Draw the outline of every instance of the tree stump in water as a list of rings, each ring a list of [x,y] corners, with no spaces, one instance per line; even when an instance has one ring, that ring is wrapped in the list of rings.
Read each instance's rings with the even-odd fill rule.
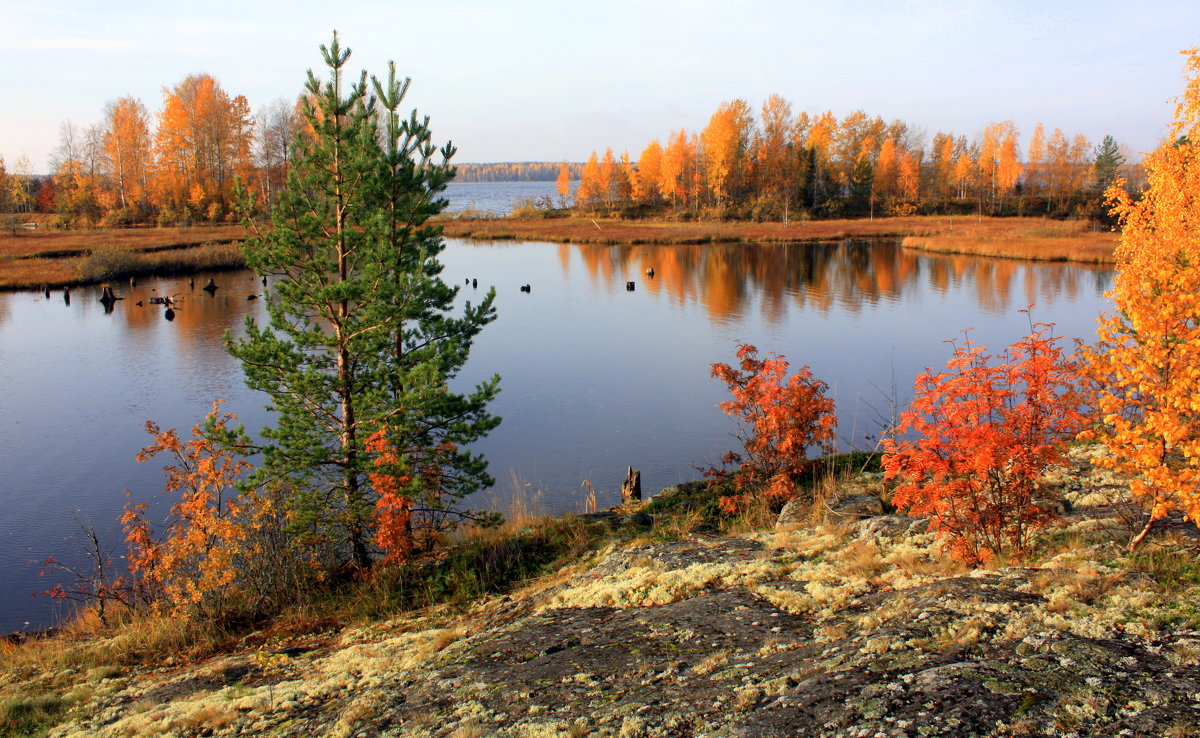
[[[628,467],[626,476],[621,488],[621,496],[622,504],[627,504],[633,502],[640,502],[642,498],[641,495],[640,470],[633,470],[632,467]]]

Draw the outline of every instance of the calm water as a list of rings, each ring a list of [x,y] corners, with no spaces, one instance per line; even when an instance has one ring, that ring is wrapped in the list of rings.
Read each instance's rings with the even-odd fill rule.
[[[556,207],[560,204],[555,181],[546,182],[499,182],[465,183],[450,182],[444,194],[449,203],[446,212],[459,212],[469,209],[493,212],[498,215],[507,215],[518,201],[535,200],[548,196]],[[578,183],[572,181],[571,186],[573,192]]]
[[[493,409],[505,422],[478,447],[489,457],[497,486],[479,506],[523,490],[554,512],[581,508],[585,478],[598,488],[601,505],[616,503],[627,464],[641,469],[646,492],[698,476],[692,465],[713,463],[731,446],[733,425],[714,406],[724,398],[722,386],[707,375],[710,363],[731,360],[736,341],[747,341],[811,367],[837,399],[843,447],[870,447],[895,385],[901,402],[908,398],[914,373],[946,360],[949,340],[971,327],[976,340],[998,350],[1027,332],[1026,318],[1015,311],[1035,302],[1037,319],[1056,321],[1061,334],[1090,337],[1111,273],[1092,268],[922,255],[886,243],[854,242],[827,245],[583,246],[530,243],[477,244],[451,240],[444,255],[448,283],[478,278],[479,292],[465,287],[463,299],[476,299],[489,284],[497,286],[499,319],[482,333],[460,382],[469,384],[495,371],[502,375],[502,391]],[[77,550],[78,521],[93,522],[112,545],[120,537],[115,521],[127,490],[138,499],[153,499],[163,484],[158,465],[136,463],[133,456],[149,439],[142,427],[148,418],[165,427],[190,428],[218,397],[253,430],[267,421],[262,399],[243,388],[238,366],[223,352],[222,333],[239,330],[245,314],[262,315],[262,301],[245,299],[263,289],[249,273],[212,274],[221,288],[213,298],[182,280],[151,280],[120,290],[127,298],[105,315],[95,289],[75,289],[67,306],[61,292],[0,294],[0,417],[0,593],[0,632],[51,622],[51,603],[28,596],[54,583],[37,577],[37,562],[52,554],[70,560]],[[134,304],[165,293],[180,293],[181,305],[173,322],[164,321],[161,308]]]

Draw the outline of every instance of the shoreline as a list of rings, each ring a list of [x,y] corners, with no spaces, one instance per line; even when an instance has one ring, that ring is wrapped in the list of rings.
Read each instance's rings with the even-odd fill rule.
[[[713,243],[814,243],[856,238],[901,238],[903,247],[927,252],[1025,260],[1113,265],[1117,233],[1093,231],[1088,222],[1023,217],[921,216],[794,222],[790,223],[737,221],[711,222],[618,219],[570,216],[549,218],[437,219],[445,237],[485,241],[509,240],[608,245],[687,245]],[[97,284],[133,276],[174,275],[245,267],[240,245],[248,235],[242,226],[218,225],[181,228],[118,228],[81,231],[27,232],[0,235],[0,291],[51,289]]]
[[[0,291],[8,292],[94,285],[130,277],[187,274],[203,271],[235,269],[245,266],[240,244],[248,235],[241,225],[203,225],[180,228],[111,228],[61,231],[24,231],[0,234]]]
[[[1118,233],[1093,231],[1087,221],[1064,221],[1027,217],[921,216],[815,221],[799,221],[792,223],[732,221],[714,222],[615,219],[568,216],[564,218],[522,219],[505,218],[439,221],[445,236],[484,240],[533,240],[566,243],[615,245],[733,243],[810,243],[856,238],[904,238],[903,246],[930,252],[1009,258],[1101,264],[1115,264],[1114,251],[1119,239]]]
[[[515,525],[503,534],[516,540],[543,526],[557,526],[586,541],[555,560],[464,601],[450,601],[350,618],[335,612],[309,612],[197,646],[182,633],[160,643],[116,628],[77,631],[8,648],[9,679],[0,685],[12,718],[34,731],[62,736],[153,734],[207,727],[206,734],[284,736],[373,733],[389,727],[403,735],[565,734],[581,723],[606,736],[688,734],[718,725],[764,735],[848,735],[927,725],[922,734],[990,734],[998,725],[1021,725],[1026,733],[1053,734],[1067,721],[1080,734],[1097,734],[1117,723],[1160,735],[1194,715],[1200,658],[1196,610],[1184,607],[1200,585],[1175,551],[1198,533],[1160,528],[1154,545],[1135,555],[1124,550],[1129,532],[1111,507],[1128,492],[1125,480],[1090,464],[1091,449],[1079,446],[1064,465],[1047,470],[1042,493],[1065,509],[1059,521],[1039,533],[1026,561],[999,560],[972,570],[950,559],[923,520],[895,512],[881,472],[856,467],[823,483],[820,509],[801,506],[730,530],[705,525],[712,493],[695,484],[668,488],[639,506]],[[176,649],[170,657],[150,658],[168,643]],[[1094,701],[1087,712],[1079,711],[1080,694]]]

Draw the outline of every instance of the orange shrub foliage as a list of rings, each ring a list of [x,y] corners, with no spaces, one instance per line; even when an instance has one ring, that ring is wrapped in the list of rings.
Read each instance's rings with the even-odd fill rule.
[[[385,555],[379,563],[386,566],[402,563],[420,546],[427,544],[445,527],[444,517],[472,517],[467,513],[451,514],[445,504],[451,498],[444,479],[447,472],[446,457],[459,451],[455,444],[445,441],[431,448],[411,447],[401,451],[393,439],[404,435],[386,427],[370,435],[365,446],[373,456],[375,470],[368,476],[376,495],[374,525],[376,543]]]
[[[174,429],[163,431],[153,422],[147,422],[146,431],[155,436],[155,442],[141,450],[136,459],[144,462],[163,452],[174,460],[163,467],[167,478],[164,491],[181,497],[171,508],[163,534],[157,539],[146,516],[146,503],[127,503],[122,520],[129,552],[129,568],[143,597],[158,606],[165,606],[174,614],[210,615],[220,612],[224,599],[232,593],[238,575],[240,559],[254,554],[251,536],[272,510],[264,497],[254,494],[239,496],[234,484],[251,466],[245,459],[237,458],[211,438],[227,431],[226,424],[236,416],[220,413],[218,401],[204,423],[193,427],[191,440],[183,441]]]
[[[405,493],[412,483],[412,475],[395,469],[400,462],[394,446],[387,440],[385,430],[379,430],[367,440],[366,448],[376,456],[373,462],[377,470],[369,475],[370,482],[379,496],[376,502],[375,524],[376,528],[376,542],[386,555],[381,563],[385,565],[400,563],[410,555],[413,549],[412,522],[412,498]]]
[[[737,436],[743,443],[743,453],[730,452],[722,459],[725,465],[738,464],[738,471],[709,470],[719,484],[731,483],[737,494],[721,498],[722,510],[734,514],[750,497],[761,497],[773,505],[795,497],[798,477],[809,468],[808,450],[814,447],[831,453],[836,436],[836,420],[833,401],[824,395],[828,385],[813,377],[807,365],[787,378],[789,364],[784,356],[773,355],[760,360],[754,345],[742,344],[737,348],[738,368],[719,362],[712,365],[711,375],[727,384],[734,399],[720,403],[723,412],[742,421]]]
[[[1081,436],[1105,443],[1107,454],[1094,460],[1097,465],[1132,475],[1131,492],[1149,510],[1146,525],[1130,542],[1131,549],[1147,536],[1154,522],[1175,508],[1200,524],[1200,234],[1196,227],[1200,214],[1196,193],[1200,191],[1200,49],[1189,49],[1186,67],[1190,79],[1178,104],[1169,140],[1144,160],[1149,189],[1136,201],[1118,183],[1108,193],[1123,227],[1117,255],[1119,270],[1110,295],[1117,309],[1101,316],[1097,344],[1084,351],[1088,375],[1099,387],[1096,405],[1102,421]]]
[[[1032,324],[1033,332],[1008,348],[997,363],[968,339],[946,364],[950,371],[934,374],[930,369],[916,377],[914,402],[901,416],[893,437],[883,440],[885,479],[900,479],[892,500],[897,507],[918,516],[927,516],[956,558],[974,566],[1005,550],[1024,552],[1030,532],[1054,518],[1033,504],[1037,478],[1048,465],[1060,459],[1064,443],[1083,422],[1078,407],[1073,368],[1050,333],[1051,324]],[[896,440],[905,434],[916,437],[911,440]]]

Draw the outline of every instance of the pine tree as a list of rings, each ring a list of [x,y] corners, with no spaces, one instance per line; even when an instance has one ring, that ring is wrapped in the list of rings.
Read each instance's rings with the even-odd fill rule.
[[[485,408],[497,392],[498,376],[462,395],[449,390],[448,383],[466,362],[472,340],[495,316],[492,291],[478,306],[466,305],[460,318],[449,314],[458,291],[440,280],[441,229],[426,224],[447,202],[437,196],[453,176],[452,145],[434,146],[427,120],[397,113],[409,82],[398,83],[392,68],[386,81],[374,79],[371,96],[365,71],[352,83],[344,70],[350,51],[340,47],[336,33],[330,46],[320,48],[330,77],[322,83],[310,70],[302,112],[311,134],[296,139],[286,188],[272,211],[272,230],[246,242],[246,264],[260,274],[274,276],[267,328],[248,318],[245,338],[228,341],[229,351],[242,362],[248,387],[267,393],[278,423],[262,432],[266,443],[256,481],[289,484],[292,517],[311,540],[328,542],[334,554],[365,568],[372,559],[370,539],[380,492],[371,488],[369,476],[386,473],[393,482],[388,492],[406,497],[413,517],[434,526],[453,519],[452,501],[491,484],[484,459],[464,449],[499,423]],[[370,447],[387,447],[387,468],[382,470]]]
[[[1113,136],[1107,134],[1100,144],[1096,147],[1094,164],[1096,187],[1103,191],[1113,184],[1119,174],[1120,168],[1126,160]]]

